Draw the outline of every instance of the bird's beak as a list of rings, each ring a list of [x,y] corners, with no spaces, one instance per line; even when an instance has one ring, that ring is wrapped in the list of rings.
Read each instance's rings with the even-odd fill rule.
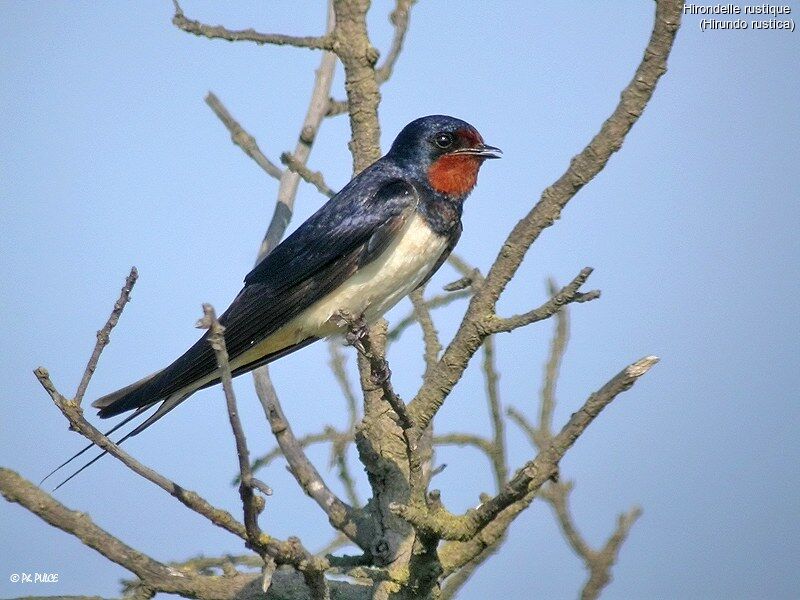
[[[484,144],[480,144],[473,147],[459,149],[453,152],[453,154],[465,154],[480,157],[486,159],[494,159],[501,158],[503,151],[498,148]]]

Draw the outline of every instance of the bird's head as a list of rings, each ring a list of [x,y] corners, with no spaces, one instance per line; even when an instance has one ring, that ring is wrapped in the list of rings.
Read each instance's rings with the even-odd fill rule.
[[[482,137],[474,127],[465,121],[444,115],[433,115],[416,119],[404,127],[395,140],[387,156],[402,163],[415,171],[414,175],[436,192],[457,199],[464,199],[476,185],[479,168],[486,159],[500,158],[502,153],[499,149],[485,144]]]

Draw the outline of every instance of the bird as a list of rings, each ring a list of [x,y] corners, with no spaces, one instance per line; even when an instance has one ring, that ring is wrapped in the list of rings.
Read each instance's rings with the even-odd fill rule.
[[[409,293],[424,285],[445,262],[461,236],[463,203],[476,185],[479,171],[485,160],[501,158],[502,150],[486,144],[476,128],[460,119],[444,115],[429,115],[412,121],[400,131],[387,153],[362,171],[270,252],[245,277],[244,286],[220,318],[233,377],[288,355],[320,339],[346,332],[341,314],[357,315],[369,324],[377,320]],[[208,331],[170,366],[92,402],[102,419],[135,411],[107,433],[113,432],[158,403],[156,411],[117,442],[139,434],[198,391],[220,382],[220,374]],[[93,446],[89,446],[52,471],[47,477]]]

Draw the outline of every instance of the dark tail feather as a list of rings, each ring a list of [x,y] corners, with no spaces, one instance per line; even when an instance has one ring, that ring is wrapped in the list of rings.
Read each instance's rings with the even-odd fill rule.
[[[59,465],[46,475],[39,483],[40,487],[42,483],[43,483],[53,475],[69,464],[74,460],[95,446],[93,443],[88,445]],[[150,407],[142,407],[127,417],[122,421],[104,433],[105,436],[109,436],[146,410]],[[59,486],[63,485],[63,481]]]
[[[159,377],[166,370],[162,370],[152,374],[138,381],[94,401],[91,406],[99,409],[98,414],[102,419],[117,415],[130,410],[148,406],[159,400],[158,391],[155,385]]]

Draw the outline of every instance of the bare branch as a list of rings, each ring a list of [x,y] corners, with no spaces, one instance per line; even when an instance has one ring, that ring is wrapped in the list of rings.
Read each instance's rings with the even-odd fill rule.
[[[89,423],[84,417],[80,407],[63,397],[55,388],[46,369],[39,367],[34,372],[41,384],[70,423],[72,429],[78,432],[101,449],[119,460],[133,471],[161,488],[192,510],[205,517],[218,526],[246,540],[246,534],[244,526],[233,518],[228,512],[214,507],[196,493],[185,489],[162,475],[138,462]]]
[[[343,485],[349,502],[354,508],[360,507],[363,503],[359,498],[356,489],[356,484],[349,467],[347,459],[347,450],[350,444],[353,440],[354,434],[349,434],[346,439],[341,438],[333,443],[331,450],[332,454],[331,460],[331,464],[336,466],[339,478]]]
[[[304,119],[293,155],[296,164],[305,166],[318,131],[326,114],[337,58],[332,52],[324,52],[319,67],[316,72],[314,84],[307,112]],[[293,208],[300,179],[298,174],[286,169],[281,177],[274,213],[259,250],[256,261],[258,263],[280,242],[292,216]],[[333,32],[334,14],[330,4],[328,8],[327,33]]]
[[[257,32],[253,29],[239,30],[230,30],[222,26],[211,26],[186,18],[177,0],[173,0],[175,14],[172,21],[175,26],[188,33],[213,39],[221,39],[229,41],[248,41],[261,45],[265,44],[278,45],[287,45],[304,48],[327,50],[331,50],[333,46],[333,39],[330,35],[316,36],[305,36],[301,37],[278,34],[266,34]]]
[[[331,339],[328,343],[330,356],[329,365],[338,383],[344,397],[347,403],[349,419],[349,429],[354,430],[357,424],[358,418],[357,399],[351,384],[345,367],[346,359],[345,355],[342,351],[339,340]]]
[[[128,546],[95,524],[86,513],[70,510],[39,488],[9,469],[0,468],[0,492],[9,502],[18,503],[51,525],[74,536],[86,545],[112,561],[130,571],[142,580],[143,585],[154,591],[200,598],[204,597],[233,600],[255,576],[234,571],[226,577],[191,575],[178,569],[163,564]]]
[[[346,100],[337,100],[330,97],[326,111],[326,116],[328,117],[337,116],[341,114],[345,114],[348,110],[348,104]]]
[[[438,308],[446,306],[454,301],[471,295],[472,291],[468,289],[463,289],[449,293],[436,295],[424,302],[429,311]],[[411,313],[402,319],[389,331],[388,336],[389,341],[396,341],[406,329],[418,321],[416,311],[412,309]]]
[[[436,368],[409,405],[409,410],[419,426],[424,427],[430,422],[451,390],[460,379],[471,358],[491,331],[485,328],[484,317],[493,314],[497,301],[508,283],[516,273],[527,251],[543,230],[552,225],[560,216],[563,209],[581,188],[602,170],[613,153],[619,150],[627,134],[642,113],[653,93],[658,80],[666,71],[666,63],[680,22],[682,2],[675,0],[658,0],[653,30],[642,60],[631,82],[621,93],[620,101],[612,114],[586,148],[572,160],[568,169],[556,182],[544,191],[540,200],[514,228],[505,241],[481,288],[473,297],[460,327],[453,340],[445,351]]]
[[[115,563],[129,570],[143,580],[166,579],[174,577],[167,566],[128,546],[115,537],[94,524],[85,513],[70,510],[51,497],[51,496],[10,469],[0,468],[0,491],[7,501],[20,504],[53,526],[75,536],[85,544]]]
[[[509,407],[506,412],[510,420],[516,424],[526,435],[533,446],[537,448],[541,448],[545,446],[550,437],[543,438],[540,433],[540,432],[534,425],[529,422],[526,416],[513,407]]]
[[[581,535],[578,532],[568,506],[568,497],[574,485],[572,482],[560,482],[552,482],[541,489],[539,495],[540,498],[548,502],[552,507],[556,515],[557,520],[568,543],[576,554],[584,560],[591,556],[592,551]]]
[[[230,132],[233,143],[238,146],[266,172],[270,176],[276,179],[280,180],[283,174],[283,170],[270,161],[262,152],[257,143],[255,138],[242,128],[238,121],[237,122],[214,93],[209,91],[206,96],[205,101]]]
[[[424,346],[425,377],[435,366],[442,348],[441,342],[430,312],[430,306],[424,299],[424,289],[417,288],[410,295],[410,299],[412,303],[414,315],[422,330]]]
[[[138,271],[134,265],[127,277],[119,298],[116,302],[110,316],[102,329],[97,332],[97,342],[87,365],[73,400],[76,405],[80,406],[87,388],[95,370],[101,354],[103,350],[110,340],[110,334],[112,330],[116,325],[126,305],[130,299],[130,295],[138,277]]]
[[[557,521],[565,538],[573,550],[584,563],[589,573],[589,577],[583,587],[581,595],[582,600],[596,599],[602,590],[611,580],[611,568],[616,561],[620,549],[628,535],[632,526],[642,514],[641,508],[636,507],[619,516],[616,529],[601,550],[591,549],[576,528],[569,506],[569,496],[573,488],[572,482],[555,482],[544,487],[540,493],[540,497],[551,505],[555,513]]]
[[[556,329],[552,341],[548,360],[545,367],[541,397],[540,420],[539,430],[546,434],[548,441],[552,434],[552,418],[555,405],[555,388],[559,378],[560,368],[569,337],[569,310],[561,310],[556,316]],[[556,294],[557,286],[553,279],[548,280],[548,291],[552,297]],[[543,444],[540,442],[540,449]]]
[[[224,337],[224,328],[217,319],[213,307],[209,304],[203,304],[204,317],[197,326],[209,330],[209,336],[208,340],[214,351],[216,358],[227,407],[230,422],[235,440],[240,472],[239,491],[243,506],[245,527],[249,545],[259,552],[262,556],[266,556],[266,551],[259,546],[259,540],[261,536],[261,530],[258,524],[258,515],[264,507],[263,499],[258,498],[253,491],[253,479],[245,434],[238,413],[235,396],[232,384],[232,375]]]
[[[455,516],[443,509],[431,511],[415,506],[394,505],[393,510],[417,528],[443,539],[465,541],[473,537],[502,511],[532,492],[536,491],[549,479],[557,474],[560,459],[605,407],[619,394],[627,390],[658,361],[658,357],[648,356],[627,367],[596,392],[590,396],[581,409],[574,414],[547,448],[538,453],[535,459],[520,469],[498,495],[463,515]]]
[[[305,181],[315,186],[319,192],[329,198],[336,194],[325,182],[322,173],[318,171],[314,172],[300,162],[291,153],[282,153],[280,158],[283,164],[285,164],[289,170],[297,174]]]
[[[628,536],[631,528],[642,514],[642,508],[634,507],[626,513],[621,514],[618,518],[617,528],[601,551],[595,553],[593,567],[590,571],[590,577],[583,588],[581,596],[582,600],[592,600],[598,597],[604,586],[611,581],[610,569],[616,561],[620,548]]]
[[[492,425],[493,435],[491,446],[492,450],[490,455],[494,471],[496,488],[498,493],[505,484],[508,476],[506,460],[505,431],[505,426],[499,394],[499,376],[496,369],[495,360],[494,337],[490,335],[486,340],[483,347],[484,353],[483,369]]]
[[[526,313],[507,318],[495,317],[491,318],[487,326],[494,333],[507,332],[550,317],[558,312],[563,306],[575,302],[580,303],[590,301],[600,297],[600,290],[594,290],[583,293],[578,290],[591,274],[593,269],[586,267],[567,285],[557,293],[547,302],[541,306]]]
[[[366,543],[359,532],[358,522],[359,516],[357,511],[339,499],[326,484],[317,470],[304,453],[303,448],[294,434],[282,408],[270,379],[258,377],[255,381],[257,392],[274,435],[287,461],[290,471],[307,495],[312,498],[327,515],[332,525],[357,543]]]
[[[385,82],[391,77],[394,66],[402,50],[404,40],[408,29],[409,23],[410,9],[417,0],[396,0],[395,8],[390,16],[390,20],[394,27],[394,34],[390,49],[381,65],[376,68],[376,80],[381,84]]]
[[[492,461],[493,446],[491,442],[479,436],[465,433],[452,433],[446,434],[435,435],[433,439],[434,445],[444,445],[471,446],[476,448],[485,453],[490,462]]]
[[[453,252],[448,256],[447,262],[454,268],[464,277],[468,277],[472,280],[477,269],[471,265],[457,253]],[[482,283],[483,277],[478,270],[478,278]]]
[[[329,442],[333,442],[340,433],[331,427],[327,427],[320,433],[308,434],[297,439],[298,444],[303,450],[318,443]],[[280,446],[276,446],[265,454],[253,461],[252,466],[253,472],[265,467],[279,457],[283,456],[283,452]],[[234,479],[234,483],[238,484],[240,480],[239,475]]]

